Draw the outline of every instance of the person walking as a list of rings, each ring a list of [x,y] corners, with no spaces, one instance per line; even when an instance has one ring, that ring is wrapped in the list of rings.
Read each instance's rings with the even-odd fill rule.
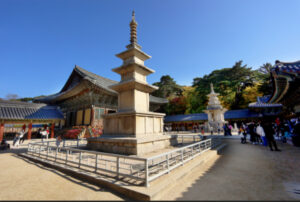
[[[25,139],[25,129],[22,129],[20,133],[20,137],[19,144],[23,143]]]
[[[278,149],[276,142],[274,138],[274,134],[275,132],[272,126],[271,120],[266,120],[262,127],[263,127],[265,134],[265,136],[267,140],[270,150],[273,151],[273,149],[272,145],[274,146],[275,150],[276,151],[280,151],[282,150]]]
[[[266,139],[264,130],[262,126],[261,127],[261,123],[260,121],[256,129],[256,132],[260,137],[262,141],[262,144],[265,146],[267,146],[267,139]]]
[[[19,145],[20,137],[20,133],[16,133],[15,137],[13,141],[13,145],[14,147],[18,147]]]

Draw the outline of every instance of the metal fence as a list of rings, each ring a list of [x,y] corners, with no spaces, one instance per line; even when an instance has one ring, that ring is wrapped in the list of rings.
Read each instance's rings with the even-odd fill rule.
[[[29,143],[28,148],[28,153],[39,158],[44,158],[59,163],[64,164],[111,177],[117,178],[124,181],[137,185],[142,185],[149,186],[150,182],[178,167],[206,151],[215,147],[221,143],[220,138],[212,138],[200,141],[201,137],[184,136],[178,135],[178,143],[182,142],[182,144],[192,141],[196,142],[168,152],[148,158],[135,157],[115,154],[85,150],[74,148],[70,146],[78,147],[80,141],[65,141],[64,146],[60,147],[54,146],[53,142],[49,141],[46,143]]]

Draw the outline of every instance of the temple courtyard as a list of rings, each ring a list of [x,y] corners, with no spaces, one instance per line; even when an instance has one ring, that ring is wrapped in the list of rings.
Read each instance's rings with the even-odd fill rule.
[[[227,145],[222,149],[219,155],[205,163],[198,166],[192,170],[176,183],[170,183],[171,186],[154,199],[169,200],[300,200],[300,173],[296,172],[300,169],[300,149],[289,144],[277,142],[281,152],[272,152],[266,147],[260,145],[242,144],[240,142],[239,136],[234,136],[224,139]],[[18,153],[26,151],[26,143],[19,148],[0,153],[0,177],[1,181],[0,188],[0,200],[127,200],[128,198],[102,187],[96,186],[72,177],[66,174],[30,161],[19,156]],[[172,172],[163,179],[166,180],[172,177]]]

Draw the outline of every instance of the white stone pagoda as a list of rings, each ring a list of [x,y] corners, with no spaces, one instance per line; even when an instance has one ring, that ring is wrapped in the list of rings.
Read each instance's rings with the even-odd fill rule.
[[[228,110],[224,108],[223,108],[218,98],[218,96],[219,94],[214,92],[213,84],[212,83],[210,84],[211,90],[210,94],[206,95],[209,97],[209,101],[207,106],[207,110],[204,110],[204,112],[208,114],[208,122],[206,123],[206,127],[209,132],[211,128],[211,126],[214,132],[215,132],[219,129],[218,128],[222,129],[222,127],[225,122],[224,117],[224,113]]]
[[[158,88],[148,84],[145,76],[155,72],[144,65],[144,61],[152,57],[142,51],[140,46],[137,42],[137,24],[133,11],[130,26],[130,44],[126,46],[127,50],[116,55],[123,60],[123,64],[119,67],[113,69],[111,70],[121,75],[121,81],[114,85],[110,86],[110,88],[118,92],[118,112],[111,114],[104,115],[104,134],[98,138],[91,138],[87,141],[90,148],[102,151],[123,154],[132,154],[139,155],[143,154],[167,147],[171,144],[171,137],[163,134],[163,117],[166,115],[162,113],[156,113],[149,111],[149,94]]]

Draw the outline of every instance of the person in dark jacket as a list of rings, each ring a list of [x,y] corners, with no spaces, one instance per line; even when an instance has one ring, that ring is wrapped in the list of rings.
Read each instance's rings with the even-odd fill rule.
[[[273,151],[273,149],[272,145],[274,146],[275,150],[276,151],[280,151],[282,150],[278,149],[276,142],[274,138],[274,134],[275,132],[272,126],[272,123],[270,119],[266,119],[262,125],[263,129],[264,129],[265,135],[266,138],[271,151]]]
[[[294,146],[300,147],[300,118],[298,118],[296,125],[295,124],[293,132],[294,134],[292,136],[292,141]]]

